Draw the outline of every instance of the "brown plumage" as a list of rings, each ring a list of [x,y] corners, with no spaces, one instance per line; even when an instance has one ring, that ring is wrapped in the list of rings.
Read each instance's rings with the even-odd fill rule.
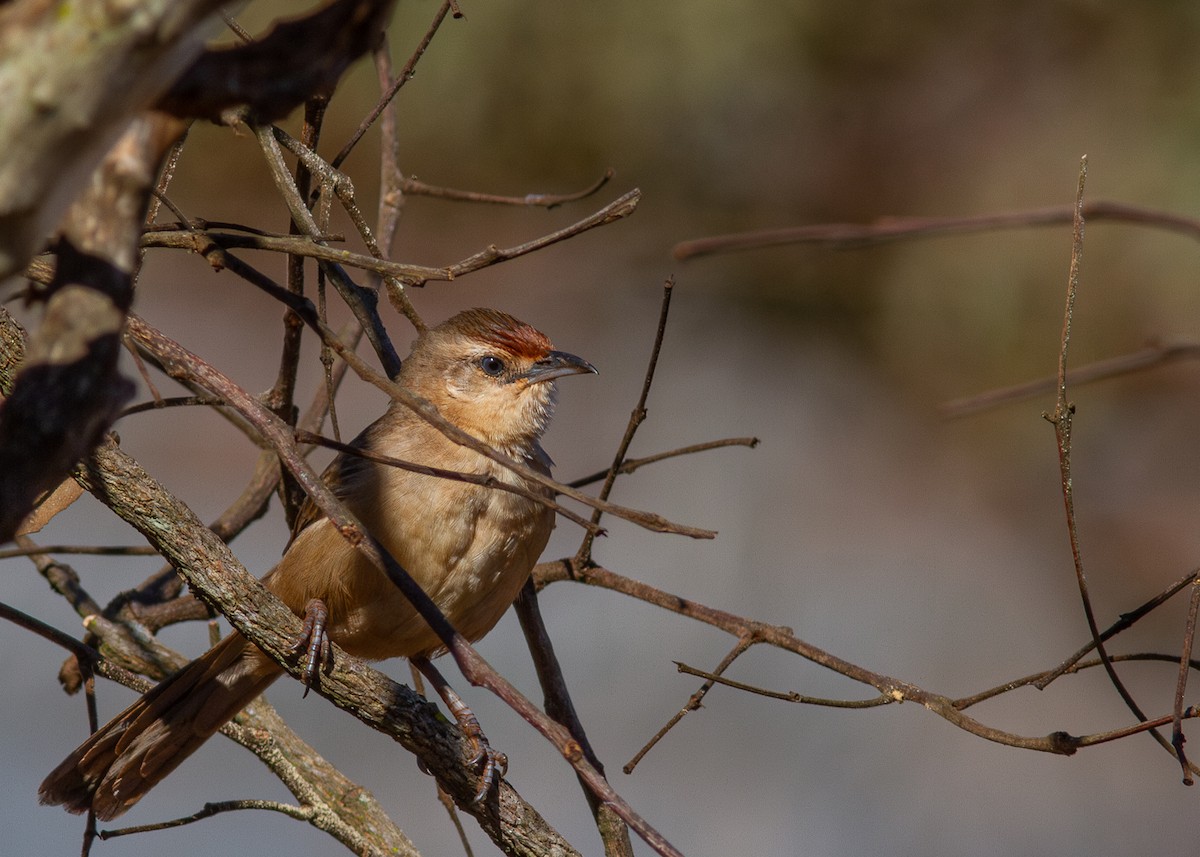
[[[413,577],[463,636],[475,641],[490,630],[513,601],[547,542],[554,516],[545,506],[509,492],[418,474],[344,454],[333,461],[324,475],[339,497]],[[158,685],[77,748],[46,778],[40,789],[41,801],[108,820],[124,812],[279,676],[283,670],[236,632]],[[554,350],[543,333],[495,309],[467,310],[420,336],[397,381],[433,403],[450,422],[540,472],[549,473],[550,461],[538,442],[553,412],[555,377],[596,370],[583,360]],[[321,600],[328,610],[327,635],[353,655],[370,659],[409,657],[419,662],[440,652],[441,642],[396,587],[338,534],[310,502],[298,517],[293,538],[279,564],[264,577],[264,584],[300,616],[312,598]],[[484,473],[513,485],[525,480],[477,453],[457,445],[403,406],[396,404],[355,439],[352,445],[384,455],[454,471]]]

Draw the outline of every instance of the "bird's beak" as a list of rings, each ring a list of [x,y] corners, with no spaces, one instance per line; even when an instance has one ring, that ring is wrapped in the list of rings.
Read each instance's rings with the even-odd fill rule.
[[[546,357],[536,362],[523,375],[529,384],[540,383],[564,376],[574,374],[597,373],[597,369],[587,361],[569,353],[558,351],[550,351]]]

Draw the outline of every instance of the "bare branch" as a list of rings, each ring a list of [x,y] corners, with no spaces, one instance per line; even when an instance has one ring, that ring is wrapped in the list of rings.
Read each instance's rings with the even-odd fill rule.
[[[631,415],[624,434],[618,446],[598,496],[600,500],[606,500],[610,495],[620,468],[638,429],[647,416],[646,405],[651,388],[666,329],[674,283],[673,278],[668,278],[663,287],[659,320],[640,395]],[[590,562],[594,534],[590,530],[585,535],[576,554],[576,563]],[[598,525],[602,514],[601,510],[594,509],[591,523]]]
[[[1076,197],[1071,258],[1058,363],[1056,404],[1053,413],[1044,415],[1054,426],[1068,536],[1078,588],[1085,617],[1095,648],[1114,687],[1131,712],[1142,722],[1148,718],[1117,674],[1102,640],[1092,605],[1082,558],[1075,512],[1071,462],[1072,431],[1075,408],[1067,399],[1067,360],[1072,328],[1083,246],[1084,218],[1083,195],[1087,172],[1087,159],[1085,155],[1081,161]],[[1185,781],[1190,779],[1181,740],[1174,747],[1184,771]],[[1166,750],[1171,747],[1155,729],[1149,732]]]
[[[0,130],[0,218],[0,282],[23,268],[44,242],[106,154],[136,115],[147,109],[203,49],[198,25],[220,5],[216,0],[144,0],[133,15],[125,4],[89,3],[75,14],[63,14],[60,5],[34,0],[21,0],[0,5],[0,34],[3,38],[4,63],[0,63],[0,92],[4,93],[6,108]]]
[[[424,54],[452,6],[452,2],[444,2],[435,15],[430,26],[399,75],[385,91],[381,97],[350,138],[331,162],[332,166],[336,168],[341,165],[369,128],[392,103],[396,94],[414,75],[416,65]],[[456,13],[454,17],[461,17],[461,13]]]
[[[1181,360],[1200,359],[1200,344],[1185,342],[1153,344],[1138,351],[1091,363],[1068,371],[1066,377],[1069,385],[1078,386],[1151,369]],[[1038,380],[946,402],[939,408],[946,418],[959,418],[1005,404],[1028,399],[1053,391],[1057,383],[1057,377],[1048,377]]]
[[[221,121],[226,110],[247,106],[256,122],[269,122],[281,118],[316,92],[330,91],[351,63],[371,48],[391,13],[394,0],[334,0],[304,18],[279,23],[258,41],[207,51],[197,59],[158,101],[157,108],[176,116]]]
[[[740,636],[733,648],[722,660],[713,673],[706,675],[706,681],[688,700],[681,709],[672,716],[623,767],[623,773],[631,774],[644,756],[672,729],[688,714],[699,709],[708,693],[717,682],[717,678],[743,653],[749,649],[752,644],[752,638],[748,636]],[[682,665],[678,664],[682,672]]]
[[[1025,211],[964,217],[884,217],[871,224],[824,224],[784,228],[695,239],[679,243],[672,249],[676,259],[684,260],[700,256],[794,244],[822,244],[841,249],[851,249],[898,240],[995,231],[1006,229],[1066,225],[1074,223],[1075,206],[1056,206]],[[1200,220],[1167,212],[1157,211],[1111,201],[1097,201],[1084,204],[1082,212],[1087,220],[1120,222],[1177,232],[1200,239]]]
[[[608,183],[616,173],[612,167],[606,169],[603,175],[591,185],[579,191],[563,194],[530,193],[520,196],[510,196],[454,189],[430,185],[411,177],[405,178],[402,185],[404,192],[412,195],[457,201],[526,207],[540,207],[551,209],[592,196]]]
[[[510,260],[623,218],[633,213],[640,199],[640,192],[636,189],[625,194],[591,215],[563,229],[511,248],[489,247],[459,262],[440,268],[391,261],[322,245],[308,240],[262,234],[244,234],[208,231],[150,231],[142,237],[143,246],[172,247],[206,255],[213,246],[223,249],[247,248],[279,251],[344,265],[392,277],[413,287],[419,287],[433,281],[449,281],[497,263]]]
[[[157,115],[138,119],[105,158],[86,194],[70,210],[59,245],[58,259],[42,325],[31,340],[25,362],[0,407],[0,543],[8,540],[40,494],[55,487],[98,440],[132,393],[132,386],[117,370],[123,320],[132,298],[133,273],[137,260],[137,238],[158,164],[180,130],[176,122]]]
[[[564,726],[579,745],[583,754],[600,774],[604,776],[604,769],[586,735],[583,725],[568,691],[565,678],[541,614],[535,585],[530,579],[525,584],[514,605],[544,694],[544,707],[547,715]],[[580,778],[581,785],[604,844],[606,857],[634,857],[628,827],[611,807],[602,802],[593,790]]]

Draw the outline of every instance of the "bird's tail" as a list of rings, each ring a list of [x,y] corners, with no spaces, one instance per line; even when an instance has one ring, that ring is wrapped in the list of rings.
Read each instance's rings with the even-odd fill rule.
[[[99,820],[110,820],[126,811],[280,675],[280,668],[239,634],[233,633],[212,649],[161,682],[73,751],[43,782],[38,792],[42,804],[62,805],[75,814],[93,809]]]

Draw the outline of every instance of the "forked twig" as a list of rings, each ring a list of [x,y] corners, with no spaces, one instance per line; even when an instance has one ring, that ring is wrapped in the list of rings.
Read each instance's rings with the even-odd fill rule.
[[[1061,755],[1072,755],[1077,750],[1076,737],[1064,732],[1055,732],[1045,736],[1025,736],[994,728],[962,713],[950,697],[929,691],[915,684],[862,667],[798,638],[790,628],[757,621],[698,603],[595,565],[575,566],[569,559],[536,565],[533,574],[535,584],[541,588],[558,581],[571,580],[624,594],[712,626],[738,638],[747,637],[752,645],[768,645],[800,656],[822,667],[873,688],[892,702],[915,702],[967,732],[990,741],[1014,747]]]
[[[682,707],[646,742],[622,768],[624,774],[631,775],[644,756],[665,737],[668,732],[688,714],[699,709],[708,693],[716,684],[725,682],[720,676],[738,657],[753,645],[753,640],[749,635],[739,636],[736,644],[711,673],[701,673],[697,671],[692,673],[706,679],[700,688],[692,694]],[[681,672],[690,671],[684,669],[682,664],[676,662]]]
[[[1034,686],[1051,674],[1073,673],[1103,664],[1099,661],[1075,663],[1060,672],[1056,669],[1011,681],[976,695],[955,699],[847,661],[798,638],[790,628],[772,625],[712,608],[594,565],[574,567],[569,560],[538,564],[532,577],[539,589],[555,582],[569,580],[614,591],[711,626],[738,638],[738,643],[724,660],[730,662],[751,646],[766,645],[798,655],[822,667],[875,689],[879,696],[861,700],[838,700],[769,691],[763,693],[792,702],[846,708],[871,708],[908,701],[915,702],[955,726],[981,738],[1010,747],[1068,756],[1083,748],[1144,732],[1155,734],[1157,728],[1172,721],[1170,714],[1129,727],[1086,735],[1058,731],[1042,736],[1022,735],[995,728],[962,713],[964,709],[1021,687]],[[753,693],[761,690],[721,678],[722,667],[709,673],[680,665],[680,671]],[[1179,662],[1176,656],[1153,654],[1114,655],[1112,661],[1148,661]],[[1127,616],[1144,615],[1181,589],[1177,583]],[[687,710],[677,714],[655,738],[660,738]],[[1198,716],[1194,707],[1183,712],[1184,719]],[[1193,661],[1188,664],[1192,669],[1200,669],[1200,663]],[[643,756],[640,752],[631,765]]]
[[[202,255],[208,255],[210,245],[225,249],[245,248],[281,251],[394,277],[408,286],[419,287],[434,281],[449,281],[497,263],[511,260],[629,216],[636,210],[642,193],[634,188],[590,215],[562,229],[509,248],[488,247],[464,259],[443,267],[434,267],[391,261],[323,245],[315,241],[282,236],[252,233],[199,230],[163,230],[144,233],[141,246],[156,246],[187,250]]]
[[[851,700],[809,696],[794,691],[780,692],[722,677],[719,669],[710,673],[692,667],[681,662],[675,661],[678,672],[704,678],[709,686],[717,684],[768,698],[795,703],[824,707],[851,709],[860,709],[871,708],[894,703],[894,699],[884,696],[878,696],[863,700]]]
[[[1058,363],[1057,392],[1054,412],[1043,416],[1054,426],[1067,528],[1077,585],[1085,617],[1096,651],[1113,686],[1126,705],[1140,722],[1149,719],[1118,675],[1101,637],[1091,602],[1082,556],[1075,512],[1071,460],[1072,431],[1075,407],[1067,398],[1067,362],[1083,246],[1084,216],[1083,195],[1087,172],[1087,156],[1081,159],[1075,209],[1071,258]],[[1185,782],[1190,782],[1189,764],[1182,749],[1182,741],[1174,745],[1167,742],[1155,728],[1148,732],[1165,748],[1175,752],[1184,771]],[[1052,675],[1040,683],[1044,687],[1054,679]]]

